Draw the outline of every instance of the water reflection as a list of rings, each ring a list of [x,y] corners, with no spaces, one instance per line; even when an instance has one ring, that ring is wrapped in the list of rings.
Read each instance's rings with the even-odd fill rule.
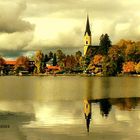
[[[0,97],[0,124],[9,124],[11,128],[2,130],[0,127],[0,138],[7,140],[11,139],[12,140],[32,140],[30,139],[39,140],[58,139],[65,140],[65,139],[69,140],[78,138],[84,140],[88,139],[89,140],[95,139],[98,140],[104,139],[105,140],[123,140],[125,139],[130,140],[132,139],[139,140],[140,129],[139,125],[140,121],[140,108],[139,104],[140,100],[140,93],[137,91],[140,91],[139,78],[123,77],[77,77],[58,77],[60,76],[52,77],[48,77],[43,77],[1,77],[0,84],[0,90],[1,88]],[[84,110],[83,107],[83,99],[85,99],[84,102]],[[10,114],[6,114],[5,111],[10,112]],[[34,115],[27,115],[31,113]],[[86,133],[90,131],[90,134]],[[2,117],[7,119],[2,119]]]
[[[94,113],[93,115],[90,114],[92,114],[92,110],[94,110],[94,106],[91,105],[93,104],[97,104],[99,106],[100,114],[101,116],[106,118],[108,117],[110,112],[113,106],[114,107],[118,107],[116,108],[122,111],[130,111],[136,109],[136,108],[139,104],[140,102],[140,98],[136,97],[131,97],[133,98],[112,98],[98,99],[92,100],[94,99],[85,99],[84,102],[84,113],[86,121],[87,132],[89,132],[89,128],[91,119],[91,115],[92,116],[94,117]],[[95,119],[93,118],[92,118],[93,120]]]
[[[1,102],[0,110],[7,104],[7,107],[3,109],[0,113],[0,124],[7,124],[11,127],[7,129],[0,129],[0,137],[2,137],[6,140],[32,140],[30,139],[38,140],[42,140],[53,139],[57,138],[63,140],[68,139],[68,140],[77,138],[77,135],[81,139],[85,140],[88,139],[92,140],[94,136],[95,140],[99,140],[105,137],[105,140],[111,140],[115,134],[117,136],[115,140],[123,140],[129,135],[135,134],[136,135],[133,139],[137,139],[139,134],[140,129],[139,125],[140,121],[140,108],[139,104],[140,102],[140,98],[132,97],[134,98],[115,98],[93,99],[86,99],[83,101],[65,101],[29,102],[24,101],[20,104],[15,102],[12,103],[8,102]],[[20,111],[19,106],[25,110],[21,109],[22,113],[18,112]],[[132,136],[129,137],[128,140],[132,140]],[[12,110],[14,112],[9,112],[8,110]],[[32,114],[28,113],[32,111]]]
[[[26,125],[30,123],[30,121],[35,120],[34,115],[30,113],[26,113],[14,112],[4,111],[0,111],[0,139],[3,138],[1,139],[8,140],[26,140],[26,134],[25,136],[23,132],[22,132],[21,127],[24,123],[24,126],[26,123]]]

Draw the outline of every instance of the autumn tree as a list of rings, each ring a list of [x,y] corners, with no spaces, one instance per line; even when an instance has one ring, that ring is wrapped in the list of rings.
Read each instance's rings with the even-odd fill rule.
[[[67,55],[65,59],[65,69],[70,72],[71,71],[75,68],[76,64],[76,61],[74,56],[73,55],[69,56],[71,55]]]
[[[42,66],[43,68],[43,63],[42,63],[44,55],[43,54],[41,51],[36,51],[34,59],[35,63],[35,73],[37,73],[37,74],[42,72],[43,71]]]
[[[140,60],[140,44],[134,43],[133,44],[129,44],[126,49],[125,52],[126,57],[126,61],[130,61],[139,62]]]
[[[135,66],[136,66],[134,62],[133,61],[129,61],[124,63],[123,64],[123,72],[126,73],[135,73],[136,69],[135,71]]]
[[[100,46],[99,50],[100,48],[100,54],[105,55],[107,55],[108,51],[111,46],[111,40],[109,38],[108,34],[102,34],[100,38],[100,44],[99,44]]]
[[[99,54],[94,56],[93,61],[94,65],[101,65],[103,61],[103,56]]]
[[[121,39],[116,45],[121,47],[122,48],[126,49],[128,45],[131,45],[135,42],[130,40]]]
[[[140,74],[140,62],[138,64],[137,63],[135,67],[136,73]]]
[[[87,69],[90,73],[99,74],[100,73],[101,75],[102,69],[102,65],[104,58],[101,54],[97,54],[99,55],[96,55],[91,59],[90,64],[89,64]]]
[[[1,56],[0,57],[0,66],[2,66],[6,63],[4,58]]]
[[[28,70],[29,68],[29,61],[28,57],[23,56],[19,56],[16,60],[15,69],[17,73],[18,73],[23,70]]]
[[[0,71],[3,70],[4,70],[4,66],[6,62],[5,61],[3,57],[1,55],[0,58]]]

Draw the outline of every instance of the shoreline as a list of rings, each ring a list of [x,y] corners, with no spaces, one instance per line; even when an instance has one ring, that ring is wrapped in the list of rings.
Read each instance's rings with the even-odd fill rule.
[[[110,76],[98,75],[84,74],[32,74],[28,75],[0,75],[2,77],[3,77],[7,76],[5,77],[14,76],[20,77],[25,76],[23,77],[27,76],[31,77],[29,76],[37,76],[35,77],[39,76],[37,77],[44,76],[51,76],[55,77],[60,76],[74,76],[89,77],[140,77],[140,74],[122,74],[114,76]]]

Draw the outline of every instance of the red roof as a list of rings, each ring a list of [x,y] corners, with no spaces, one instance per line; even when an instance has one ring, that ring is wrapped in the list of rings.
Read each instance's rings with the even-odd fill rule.
[[[56,70],[60,70],[62,69],[58,66],[47,66],[48,69]]]
[[[10,60],[12,61],[6,61],[6,64],[11,65],[15,65],[16,63],[16,61],[14,60]]]

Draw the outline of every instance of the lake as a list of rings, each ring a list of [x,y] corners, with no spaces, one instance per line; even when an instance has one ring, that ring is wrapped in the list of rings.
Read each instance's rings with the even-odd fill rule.
[[[1,76],[0,79],[0,140],[56,140],[66,140],[64,139],[73,140],[79,139],[84,140],[90,139],[101,140],[131,140],[133,139],[138,140],[140,136],[140,129],[139,125],[140,121],[140,77],[93,77],[71,76]],[[91,109],[91,116],[89,126],[89,132],[87,132],[87,121],[84,114],[84,100],[86,100],[89,102]]]

